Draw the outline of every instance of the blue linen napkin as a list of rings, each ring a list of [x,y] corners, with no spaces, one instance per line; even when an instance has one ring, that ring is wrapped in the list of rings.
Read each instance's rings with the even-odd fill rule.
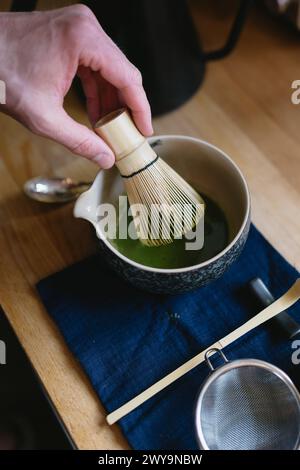
[[[106,410],[111,412],[195,355],[242,324],[259,311],[245,285],[254,277],[260,276],[276,298],[284,293],[298,277],[297,271],[283,259],[252,225],[246,246],[238,261],[218,280],[207,286],[192,292],[173,296],[163,295],[154,295],[137,290],[121,280],[109,269],[100,255],[95,255],[39,282],[37,289],[48,311],[60,329],[70,349],[82,366]],[[197,448],[194,429],[194,404],[199,388],[209,373],[207,365],[202,364],[122,419],[119,425],[132,448],[143,450],[180,449],[191,450]],[[288,373],[298,388],[300,388],[300,365],[293,365],[291,358],[293,351],[291,342],[268,322],[233,343],[224,350],[229,360],[244,358],[257,358],[274,363]],[[288,311],[300,322],[300,303]]]

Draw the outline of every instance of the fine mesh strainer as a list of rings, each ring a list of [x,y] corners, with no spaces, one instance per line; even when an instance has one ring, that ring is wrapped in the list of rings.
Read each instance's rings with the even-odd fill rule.
[[[202,449],[221,450],[276,450],[285,450],[298,449],[300,444],[300,397],[296,388],[288,376],[281,370],[273,365],[266,362],[254,359],[243,359],[229,362],[221,349],[213,348],[206,352],[205,359],[212,372],[202,387],[196,403],[196,427],[198,442]],[[215,370],[209,358],[210,354],[217,352],[221,355],[225,363]]]

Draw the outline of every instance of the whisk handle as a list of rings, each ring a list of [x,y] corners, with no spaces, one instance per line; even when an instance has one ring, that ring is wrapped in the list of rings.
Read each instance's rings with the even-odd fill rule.
[[[289,339],[293,339],[300,334],[300,326],[285,310],[271,320],[273,324],[275,324],[283,330],[286,334]],[[252,291],[260,302],[263,307],[266,307],[275,301],[274,297],[260,278],[255,278],[250,282],[250,286]]]
[[[111,147],[115,155],[116,161],[116,165],[122,177],[129,178],[134,176],[148,167],[156,161],[157,157],[156,153],[151,147],[145,137],[139,131],[135,125],[129,113],[125,108],[116,110],[100,119],[96,124],[94,128],[96,133]]]

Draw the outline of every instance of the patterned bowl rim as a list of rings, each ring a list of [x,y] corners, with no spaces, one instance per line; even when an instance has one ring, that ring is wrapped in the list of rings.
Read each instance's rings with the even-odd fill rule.
[[[181,135],[158,135],[148,138],[149,144],[159,140],[159,145],[169,140],[181,140],[194,142],[198,144],[201,144],[209,148],[222,155],[231,165],[235,169],[239,176],[245,191],[246,197],[246,209],[241,226],[234,238],[223,250],[213,257],[201,263],[194,265],[181,268],[159,268],[147,266],[137,262],[127,257],[118,251],[105,237],[101,237],[97,234],[101,241],[119,258],[138,269],[155,273],[172,274],[176,274],[195,271],[210,265],[224,256],[237,242],[243,233],[247,225],[250,215],[251,206],[249,189],[246,180],[237,164],[223,151],[216,146],[204,140],[193,137]]]

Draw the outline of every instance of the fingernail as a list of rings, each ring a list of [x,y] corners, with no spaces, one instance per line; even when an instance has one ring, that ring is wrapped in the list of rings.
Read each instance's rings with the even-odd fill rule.
[[[150,134],[151,136],[154,132],[154,130],[152,124],[150,126]]]
[[[110,154],[106,153],[102,153],[98,155],[97,155],[94,160],[101,168],[106,169],[110,168],[113,166],[114,162],[114,157]]]
[[[154,132],[153,127],[151,122],[148,126],[148,130],[147,135],[149,136],[153,135]]]

